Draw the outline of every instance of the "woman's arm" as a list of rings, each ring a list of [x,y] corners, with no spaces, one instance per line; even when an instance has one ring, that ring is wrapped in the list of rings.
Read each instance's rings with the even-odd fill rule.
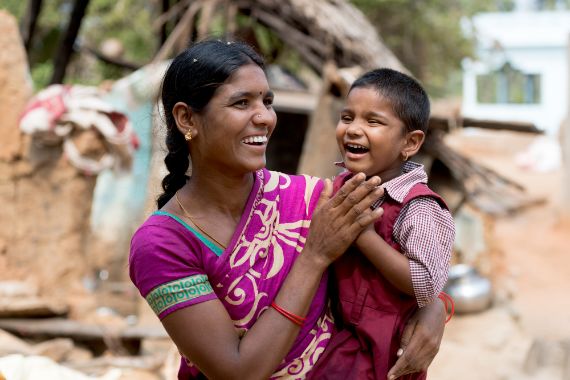
[[[182,354],[188,357],[209,379],[266,379],[272,374],[290,349],[299,331],[299,327],[271,308],[265,311],[243,338],[239,339],[231,319],[219,300],[211,300],[175,311],[163,319],[162,323]],[[330,181],[326,181],[326,185],[312,219],[310,230],[305,246],[290,271],[275,300],[278,305],[296,315],[306,315],[323,273],[331,262],[343,253],[364,228],[378,218],[380,211],[370,211],[370,206],[380,194],[381,190],[376,188],[381,181],[376,177],[364,182],[364,175],[357,175],[345,184],[335,196],[329,200],[332,189]]]
[[[210,379],[267,379],[275,370],[290,349],[299,331],[300,327],[290,321],[271,308],[266,310],[241,340],[236,333],[233,322],[222,304],[219,300],[212,300],[181,309],[172,313],[163,319],[162,323],[182,354],[187,357]],[[298,315],[305,315],[318,286],[322,274],[326,267],[321,263],[308,259],[310,255],[304,255],[304,251],[295,262],[275,301],[278,305]]]
[[[364,230],[356,240],[355,245],[368,259],[382,275],[393,285],[399,290],[406,294],[414,296],[414,290],[411,277],[409,259],[404,255],[393,248],[370,226]]]
[[[403,333],[401,341],[401,347],[398,360],[388,373],[388,379],[393,380],[408,374],[427,370],[439,350],[444,331],[446,316],[445,304],[438,297],[435,301],[416,311],[414,315],[409,319]]]

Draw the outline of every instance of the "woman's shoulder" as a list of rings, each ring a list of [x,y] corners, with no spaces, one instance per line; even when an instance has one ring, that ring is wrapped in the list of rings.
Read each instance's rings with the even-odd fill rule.
[[[193,235],[185,231],[185,227],[178,222],[173,216],[163,212],[154,212],[135,232],[131,240],[129,259],[129,271],[132,279],[139,289],[143,288],[146,292],[150,287],[160,283],[163,278],[175,277],[175,273],[183,272],[190,268],[201,266],[202,249],[198,241],[192,237]],[[143,280],[151,277],[150,286]]]
[[[160,210],[152,213],[137,229],[133,235],[132,242],[150,242],[154,240],[161,240],[164,238],[179,234],[181,223],[177,221],[175,216],[169,213]]]
[[[263,175],[265,184],[273,182],[278,182],[281,186],[281,188],[286,187],[298,187],[315,188],[322,189],[323,184],[323,180],[321,178],[304,174],[290,174],[282,172],[265,169],[262,169],[262,175]]]
[[[155,260],[157,256],[168,256],[172,258],[175,256],[177,260],[189,260],[193,256],[199,255],[202,250],[198,238],[193,234],[189,232],[190,227],[181,219],[175,215],[164,211],[156,211],[146,219],[146,220],[134,233],[131,240],[130,251],[130,261],[132,262],[135,258],[140,261]]]

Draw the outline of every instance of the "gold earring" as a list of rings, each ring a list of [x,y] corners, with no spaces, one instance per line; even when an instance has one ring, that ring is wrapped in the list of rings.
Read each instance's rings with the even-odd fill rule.
[[[192,131],[190,130],[188,130],[184,136],[185,140],[187,141],[191,141],[193,136],[192,135]]]
[[[403,157],[404,155],[403,161],[406,162],[408,160],[409,156],[410,155],[406,152],[403,152]]]

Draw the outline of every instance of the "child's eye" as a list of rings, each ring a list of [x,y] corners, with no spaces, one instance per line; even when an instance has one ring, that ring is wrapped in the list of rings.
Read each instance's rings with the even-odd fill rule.
[[[341,121],[345,122],[346,123],[347,123],[352,121],[352,117],[351,117],[347,115],[341,115]]]
[[[374,119],[372,119],[367,122],[371,125],[384,125],[384,123],[382,121]]]

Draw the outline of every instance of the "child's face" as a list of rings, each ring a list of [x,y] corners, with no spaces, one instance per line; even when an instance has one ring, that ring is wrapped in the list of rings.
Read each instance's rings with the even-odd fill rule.
[[[402,162],[402,152],[406,144],[406,127],[393,111],[391,102],[381,95],[374,89],[361,86],[350,91],[345,106],[342,111],[336,130],[337,141],[347,169],[353,173],[364,172],[367,176],[378,175],[385,182],[400,175]]]

